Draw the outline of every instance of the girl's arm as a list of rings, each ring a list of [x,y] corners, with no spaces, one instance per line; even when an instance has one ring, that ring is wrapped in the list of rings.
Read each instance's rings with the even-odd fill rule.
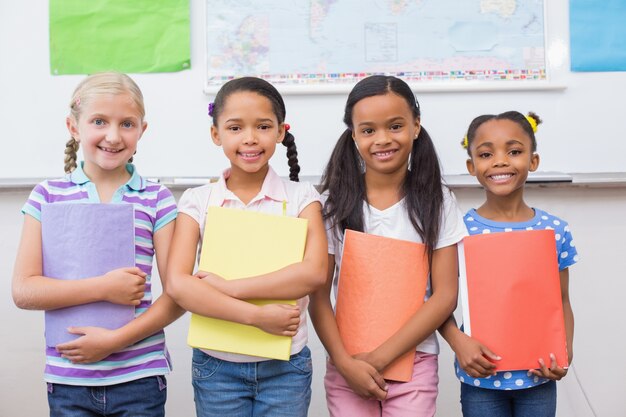
[[[263,306],[259,306],[233,298],[223,293],[204,281],[192,275],[195,263],[197,247],[200,237],[200,230],[198,222],[188,215],[180,213],[177,218],[176,228],[169,253],[165,288],[166,292],[178,305],[191,312],[205,316],[221,319],[254,326],[272,334],[290,336],[295,336],[298,327],[300,311],[298,306],[272,304]]]
[[[333,363],[356,394],[366,398],[374,397],[379,400],[385,400],[387,393],[387,385],[382,376],[376,369],[366,362],[361,360],[352,358],[346,351],[341,340],[330,300],[330,296],[335,264],[334,255],[328,255],[328,273],[325,285],[312,293],[310,297],[309,313],[317,334],[327,351]]]
[[[75,280],[63,280],[42,276],[42,250],[41,223],[30,215],[24,215],[22,234],[17,254],[12,281],[12,294],[14,302],[19,308],[33,310],[49,310],[100,301],[107,301],[118,304],[133,305],[138,305],[143,297],[145,288],[145,274],[135,267],[117,269],[101,276]]]
[[[568,355],[568,364],[571,364],[573,357],[574,316],[569,297],[569,269],[566,268],[560,271],[560,277],[561,293],[564,317],[564,321],[566,334],[566,343]],[[550,354],[550,367],[547,366],[543,358],[539,358],[538,362],[540,366],[540,370],[530,370],[534,375],[555,380],[559,380],[567,374],[568,369],[557,366],[555,354]]]
[[[180,317],[185,312],[164,292],[145,312],[126,325],[115,330],[93,327],[77,327],[68,329],[70,333],[84,335],[78,339],[56,346],[57,350],[64,357],[75,363],[89,363],[101,360],[113,353],[121,350],[156,333]],[[165,284],[165,275],[167,268],[167,260],[171,241],[175,228],[175,222],[173,221],[155,232],[153,239],[157,264],[162,283]]]
[[[207,274],[204,279],[222,292],[238,299],[299,299],[309,294],[325,283],[327,263],[327,240],[321,213],[321,203],[313,202],[304,208],[298,217],[308,219],[307,237],[303,261],[285,267],[277,271],[249,278],[227,281],[213,274]]]
[[[390,363],[403,354],[413,349],[437,329],[451,314],[456,307],[458,283],[457,244],[435,250],[433,254],[431,276],[432,295],[409,320],[406,324],[384,343],[371,352],[361,356],[376,368],[379,372],[385,369]]]
[[[496,365],[492,362],[502,359],[479,342],[467,335],[458,328],[455,318],[452,314],[439,329],[440,333],[454,351],[460,366],[466,373],[475,378],[482,378],[487,377],[496,373],[495,369]]]

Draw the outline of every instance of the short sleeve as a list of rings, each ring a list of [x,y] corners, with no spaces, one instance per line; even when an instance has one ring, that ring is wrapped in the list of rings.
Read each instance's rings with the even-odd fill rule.
[[[199,225],[202,224],[203,215],[203,211],[206,211],[207,206],[206,200],[203,205],[202,196],[198,191],[198,188],[192,188],[186,190],[182,195],[178,204],[178,211],[187,215],[193,218]]]
[[[311,183],[303,182],[299,184],[298,190],[297,207],[298,215],[309,205],[314,202],[321,202],[321,198],[319,193]]]
[[[561,232],[561,236],[556,236],[557,240],[557,244],[559,269],[561,271],[577,263],[578,259],[578,255],[574,240],[570,231],[568,223],[563,222],[564,226]]]
[[[24,205],[21,209],[22,213],[30,215],[37,220],[41,222],[41,206],[48,202],[49,194],[46,187],[47,182],[42,182],[44,183],[37,184],[31,192],[28,199]]]
[[[176,202],[170,190],[164,186],[161,186],[157,195],[156,217],[154,230],[155,232],[163,227],[175,219],[177,215],[177,211]]]
[[[453,193],[448,189],[444,188],[443,193],[444,197],[443,206],[443,214],[439,236],[435,249],[441,248],[455,244],[462,240],[468,234],[463,219],[463,215],[460,209]]]

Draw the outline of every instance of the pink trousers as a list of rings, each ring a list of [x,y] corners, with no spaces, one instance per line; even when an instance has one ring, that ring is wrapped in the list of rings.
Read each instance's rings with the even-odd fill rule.
[[[327,369],[324,381],[328,408],[331,417],[426,417],[435,416],[436,402],[438,391],[438,364],[437,355],[418,352],[416,354],[412,379],[408,382],[400,382],[388,381],[388,394],[385,400],[366,399],[354,393],[342,376],[331,362],[327,360]]]

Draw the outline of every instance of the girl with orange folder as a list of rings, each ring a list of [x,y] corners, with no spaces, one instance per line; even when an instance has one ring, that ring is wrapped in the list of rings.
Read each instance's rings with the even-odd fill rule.
[[[172,242],[166,290],[183,308],[200,315],[254,326],[271,334],[293,337],[289,361],[285,361],[203,349],[194,349],[192,361],[194,395],[197,416],[245,416],[249,417],[276,416],[305,417],[311,398],[312,363],[310,351],[307,346],[306,308],[308,303],[308,294],[323,284],[326,270],[326,242],[319,195],[311,184],[297,182],[299,169],[295,140],[285,120],[286,113],[284,101],[276,88],[265,80],[253,77],[243,77],[224,83],[209,107],[209,114],[212,118],[211,135],[213,142],[221,148],[231,164],[217,182],[187,190],[179,201],[179,217]],[[214,274],[201,274],[202,280],[193,275],[198,247],[202,245],[204,234],[213,232],[204,228],[207,210],[214,206],[302,218],[308,220],[307,234],[303,260],[268,274],[228,281]],[[279,143],[286,145],[291,181],[281,178],[268,164]],[[246,302],[247,299],[281,300],[297,299],[297,305],[269,304],[261,306]],[[248,262],[246,255],[235,245],[230,249],[240,255],[241,262]]]
[[[568,268],[579,260],[577,252],[567,223],[561,219],[537,208],[532,208],[525,203],[523,196],[525,182],[529,173],[537,169],[539,162],[536,146],[535,132],[541,121],[537,115],[530,113],[527,117],[514,110],[497,115],[485,115],[475,118],[471,123],[463,143],[468,153],[467,168],[470,174],[476,177],[486,192],[486,201],[480,208],[469,210],[464,219],[470,235],[498,232],[553,229],[555,233],[560,279],[568,358],[571,364],[574,320],[568,293]],[[496,364],[500,357],[478,341],[466,335],[458,329],[452,316],[441,328],[441,333],[455,352],[457,359],[455,366],[457,376],[461,382],[461,402],[464,417],[471,417],[488,415],[497,417],[516,416],[554,416],[556,412],[556,381],[567,375],[567,369],[557,365],[555,354],[550,354],[550,358],[537,358],[538,369],[517,371],[495,372]]]
[[[432,416],[435,412],[438,378],[438,347],[435,331],[455,308],[457,296],[457,244],[466,234],[460,211],[451,192],[442,185],[439,162],[431,138],[421,124],[420,108],[410,87],[402,80],[389,76],[371,76],[357,83],[349,95],[344,114],[345,129],[334,149],[324,174],[322,187],[327,196],[324,208],[329,240],[329,266],[327,285],[313,294],[309,310],[316,330],[329,355],[325,380],[326,396],[331,416]],[[351,356],[342,342],[330,299],[331,287],[337,294],[338,276],[334,273],[341,265],[341,249],[343,233],[347,229],[425,244],[431,271],[424,304],[405,323],[402,327],[377,348]],[[412,378],[407,382],[386,381],[381,374],[390,363],[411,350],[416,350]]]

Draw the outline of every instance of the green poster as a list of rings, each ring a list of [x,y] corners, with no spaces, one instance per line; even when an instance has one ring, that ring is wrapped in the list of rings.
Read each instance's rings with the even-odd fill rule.
[[[163,72],[173,72],[190,68],[190,39],[189,0],[50,0],[50,58],[52,74],[88,74],[104,71],[116,71],[128,73]]]

